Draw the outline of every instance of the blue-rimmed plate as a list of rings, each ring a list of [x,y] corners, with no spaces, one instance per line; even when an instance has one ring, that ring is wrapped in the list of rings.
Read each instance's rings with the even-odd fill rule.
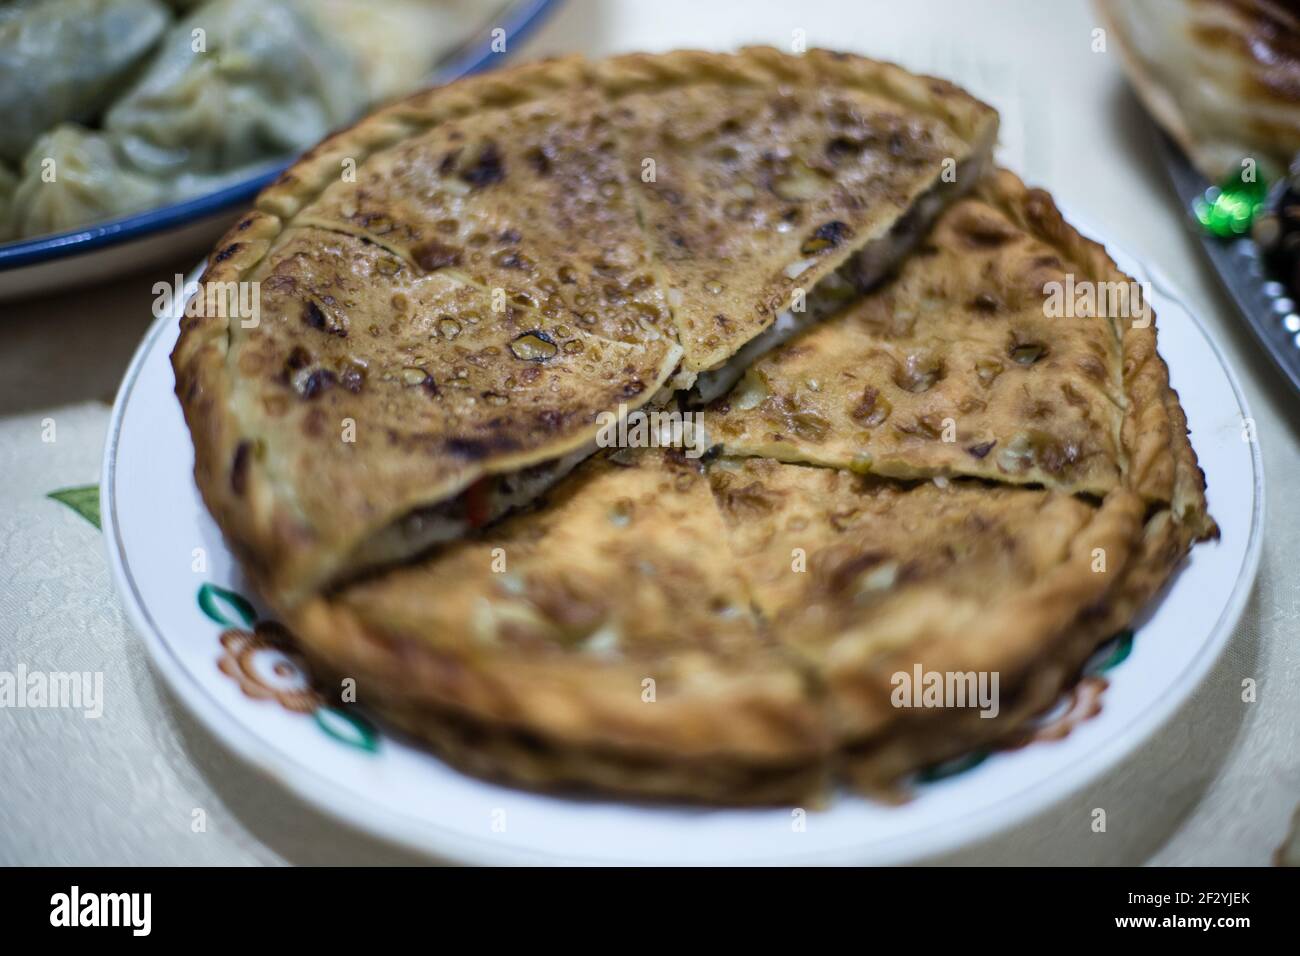
[[[233,184],[201,196],[65,232],[0,244],[0,301],[22,298],[110,279],[167,259],[203,251],[219,236],[245,206],[288,165],[288,160],[264,165]],[[448,54],[432,74],[431,83],[442,83],[489,68],[514,50],[556,5],[558,0],[521,0],[504,5],[473,37]],[[492,51],[492,30],[502,28],[507,39],[506,55]]]

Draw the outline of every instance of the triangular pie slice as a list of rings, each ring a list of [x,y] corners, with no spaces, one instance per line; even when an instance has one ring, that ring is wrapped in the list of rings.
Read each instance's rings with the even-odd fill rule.
[[[221,335],[211,317],[186,318],[189,333],[178,347],[178,390],[195,421],[205,423],[199,436],[198,476],[210,506],[257,583],[274,599],[287,602],[338,577],[404,558],[483,523],[552,481],[591,451],[598,413],[621,404],[634,409],[655,394],[677,362],[676,345],[668,353],[602,338],[517,305],[498,313],[484,290],[442,273],[423,273],[380,246],[340,233],[302,226],[279,234],[269,252],[243,274],[257,292],[258,315],[230,319]],[[256,222],[226,262],[254,254]],[[461,493],[488,475],[505,476],[469,499]],[[205,279],[209,288],[220,289],[225,262],[216,262]]]
[[[646,209],[634,118],[655,115],[655,89],[670,99],[696,86],[737,96],[736,131],[718,134],[734,147],[788,134],[801,151],[818,150],[820,194],[785,202],[839,217],[832,241],[820,241],[801,280],[810,283],[908,218],[909,203],[922,219],[975,177],[966,174],[988,151],[997,120],[990,109],[950,86],[855,57],[791,56],[757,49],[736,55],[692,54],[624,58],[593,65],[575,57],[464,80],[391,105],[317,146],[258,199],[258,208],[227,234],[211,260],[204,285],[240,290],[262,282],[264,326],[252,329],[224,314],[187,318],[174,357],[179,393],[196,441],[196,474],[207,503],[269,599],[279,607],[377,564],[404,559],[531,499],[595,447],[600,412],[622,415],[689,385],[694,373],[678,340],[681,323],[708,288],[672,287]],[[730,221],[718,225],[746,235],[746,281],[787,296],[790,235]],[[672,130],[655,124],[673,169],[709,145],[671,146]],[[801,114],[776,125],[763,97],[798,104]],[[727,338],[722,351],[739,349],[772,315]],[[426,405],[417,386],[397,391],[392,383],[420,377],[429,374]],[[694,252],[729,268],[735,248]],[[682,175],[699,187],[712,155]],[[696,204],[688,220],[701,229],[711,207]],[[340,441],[345,419],[355,423],[356,443]],[[898,251],[916,235],[911,229],[890,246]],[[321,354],[340,367],[303,364]]]
[[[642,174],[636,195],[651,249],[666,283],[688,371],[716,370],[819,284],[842,267],[862,287],[879,279],[920,237],[937,211],[979,179],[996,133],[996,114],[949,83],[911,75],[890,65],[815,50],[800,58],[756,48],[732,59],[691,52],[623,57],[595,64],[598,82],[612,91],[625,158]]]
[[[1100,508],[1063,493],[1006,486],[992,488],[975,481],[900,483],[833,469],[786,464],[765,458],[717,461],[710,472],[737,559],[774,637],[807,661],[825,685],[833,736],[842,747],[859,752],[886,738],[900,757],[854,768],[858,781],[884,785],[904,773],[1003,734],[1052,700],[1073,672],[1057,655],[1076,622],[1104,603],[1128,571],[1145,512],[1140,498],[1125,490],[1115,491]],[[990,697],[981,704],[927,708],[896,692],[918,674],[973,674]],[[1110,634],[1094,627],[1088,629],[1091,649]],[[934,748],[931,735],[949,734],[945,747]],[[1027,694],[1036,706],[1022,708]]]
[[[552,319],[625,343],[655,343],[663,350],[675,341],[669,309],[637,220],[630,169],[617,147],[607,105],[593,92],[580,89],[443,122],[375,153],[358,166],[356,177],[338,180],[298,212],[295,220],[351,231],[396,252],[422,271],[452,273],[491,290],[500,289],[509,303],[535,308]]]
[[[306,603],[288,621],[309,654],[329,670],[357,679],[358,699],[481,771],[531,784],[582,784],[652,794],[764,801],[805,792],[826,747],[819,705],[803,673],[765,635],[752,612],[742,576],[734,565],[703,469],[672,452],[645,450],[602,454],[586,462],[549,494],[543,508],[518,514],[419,563]],[[470,732],[483,746],[476,755],[464,740]]]
[[[1125,380],[1125,338],[1132,327],[1130,354],[1145,346],[1151,319],[1135,282],[1098,270],[1075,254],[1089,248],[1057,241],[1055,210],[1043,192],[1025,190],[1011,174],[1002,171],[948,210],[894,279],[756,363],[737,387],[710,410],[706,425],[710,440],[721,443],[726,453],[814,463],[904,479],[965,476],[1103,495],[1117,486],[1128,465],[1122,433],[1126,413],[1148,400],[1130,393]],[[1109,318],[1081,290],[1106,287],[1111,280],[1133,296],[1134,316]]]

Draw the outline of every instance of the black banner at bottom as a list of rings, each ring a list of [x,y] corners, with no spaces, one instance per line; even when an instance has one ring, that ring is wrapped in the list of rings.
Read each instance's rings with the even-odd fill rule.
[[[222,942],[364,944],[378,928],[386,934],[487,933],[490,945],[512,933],[526,933],[535,945],[554,945],[557,936],[611,939],[608,933],[702,939],[717,932],[730,943],[780,930],[814,929],[819,936],[847,924],[865,940],[900,933],[930,942],[949,938],[988,942],[990,935],[1044,928],[1069,939],[1173,934],[1181,941],[1194,934],[1223,943],[1259,929],[1277,932],[1292,924],[1296,884],[1295,871],[1276,869],[1001,869],[987,870],[914,868],[890,870],[623,870],[618,872],[463,869],[263,869],[259,870],[15,869],[0,871],[3,925],[7,941],[48,934],[131,942],[146,939]]]

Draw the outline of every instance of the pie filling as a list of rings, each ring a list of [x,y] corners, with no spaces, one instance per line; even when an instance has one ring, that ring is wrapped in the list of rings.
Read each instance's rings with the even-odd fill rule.
[[[743,346],[722,365],[699,374],[685,399],[688,405],[704,405],[725,394],[755,361],[794,338],[803,331],[833,314],[854,297],[867,292],[886,278],[891,272],[920,241],[946,207],[972,189],[985,172],[991,156],[982,154],[968,158],[957,166],[957,174],[952,182],[939,180],[918,197],[909,211],[899,218],[886,235],[865,245],[834,273],[823,280],[808,293],[803,311],[785,310],[779,314],[773,324]]]
[[[408,560],[432,548],[458,539],[516,509],[532,503],[567,475],[584,460],[596,452],[598,446],[594,442],[559,458],[543,462],[514,473],[482,477],[455,497],[433,506],[414,509],[361,543],[353,552],[346,566],[348,575],[364,573]]]

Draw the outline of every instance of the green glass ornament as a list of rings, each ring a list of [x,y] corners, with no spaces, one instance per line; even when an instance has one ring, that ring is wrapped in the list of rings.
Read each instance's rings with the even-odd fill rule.
[[[1249,171],[1244,167],[1218,185],[1210,187],[1193,203],[1193,212],[1203,228],[1211,234],[1223,238],[1232,238],[1248,234],[1257,215],[1264,209],[1269,189],[1269,179],[1262,168],[1251,167]]]

